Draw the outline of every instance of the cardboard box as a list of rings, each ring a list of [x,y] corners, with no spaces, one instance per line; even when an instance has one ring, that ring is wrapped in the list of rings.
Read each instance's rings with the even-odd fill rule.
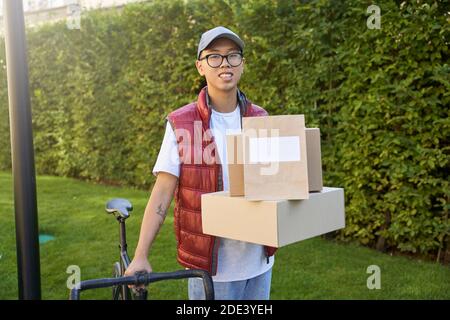
[[[307,156],[308,178],[309,192],[321,191],[323,187],[322,173],[321,150],[320,128],[305,128],[306,136]]]
[[[244,196],[244,175],[243,152],[243,138],[241,133],[239,134],[235,134],[227,135],[227,158],[229,178],[229,188],[230,196]],[[320,128],[305,128],[306,138],[307,160],[309,192],[321,191],[323,187],[321,154],[321,149]]]
[[[244,196],[244,176],[243,153],[243,139],[242,134],[233,134],[227,135],[226,139],[227,147],[227,162],[228,166],[229,186],[229,190],[230,196]]]
[[[334,188],[324,187],[322,191],[317,193],[311,193],[309,199],[305,200],[248,201],[243,197],[230,197],[227,191],[203,194],[201,199],[202,207],[202,221],[203,233],[238,240],[277,247],[283,246],[340,229],[345,227],[344,189],[340,188]]]
[[[242,120],[244,147],[244,179],[245,199],[251,200],[309,199],[308,179],[307,156],[304,115],[282,115],[278,116],[245,117]]]

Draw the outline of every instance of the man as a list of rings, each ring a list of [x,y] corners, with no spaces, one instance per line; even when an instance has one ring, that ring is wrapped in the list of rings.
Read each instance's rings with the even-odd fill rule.
[[[149,249],[164,221],[174,193],[175,197],[174,223],[177,241],[177,261],[186,268],[207,270],[213,277],[216,299],[269,299],[274,248],[240,241],[216,237],[203,234],[201,223],[201,194],[224,190],[228,190],[228,170],[226,160],[226,134],[241,131],[242,116],[264,116],[268,113],[262,108],[252,104],[238,88],[238,83],[244,70],[243,41],[229,29],[222,27],[217,27],[204,33],[201,38],[198,47],[196,66],[199,74],[206,78],[207,86],[201,90],[196,102],[184,106],[169,114],[164,138],[153,172],[157,177],[145,211],[134,259],[126,271],[127,276],[143,270],[151,273],[152,269],[147,259]],[[189,279],[188,291],[190,299],[204,299],[204,293],[201,279]]]

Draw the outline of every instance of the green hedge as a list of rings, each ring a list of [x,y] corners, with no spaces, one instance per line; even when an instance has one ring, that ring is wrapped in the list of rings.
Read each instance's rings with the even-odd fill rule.
[[[450,233],[448,220],[449,198],[449,79],[448,48],[449,25],[446,5],[440,1],[378,1],[381,11],[381,29],[368,29],[366,9],[373,1],[278,1],[274,0],[170,1],[159,0],[126,6],[123,11],[94,11],[82,16],[81,30],[69,30],[63,22],[28,33],[30,79],[37,172],[148,188],[154,181],[151,171],[163,136],[166,114],[193,100],[204,83],[194,67],[197,42],[203,31],[218,24],[228,26],[240,34],[246,43],[246,67],[241,86],[251,100],[264,107],[272,114],[305,114],[308,127],[319,126],[322,132],[324,179],[326,184],[346,188],[347,227],[336,235],[339,239],[356,241],[379,249],[396,248],[403,251],[435,254],[446,247]],[[10,169],[8,114],[5,69],[0,69],[0,149],[0,169]],[[0,64],[4,65],[4,47],[0,51]]]

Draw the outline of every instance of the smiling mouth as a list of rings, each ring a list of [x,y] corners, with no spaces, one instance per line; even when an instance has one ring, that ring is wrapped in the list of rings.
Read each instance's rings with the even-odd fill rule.
[[[233,75],[233,73],[229,72],[222,72],[224,73],[220,73],[219,76],[220,78],[225,79],[231,79]]]

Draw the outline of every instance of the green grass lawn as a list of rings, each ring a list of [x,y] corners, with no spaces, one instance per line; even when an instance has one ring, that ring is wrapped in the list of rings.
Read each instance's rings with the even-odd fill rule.
[[[338,244],[318,237],[279,249],[274,267],[271,299],[450,299],[450,268],[430,262],[413,260],[406,257],[393,257],[353,244]],[[149,192],[138,190],[92,184],[71,179],[46,176],[38,176],[37,182],[39,225],[40,233],[54,235],[55,240],[40,245],[42,294],[42,299],[67,299],[69,292],[65,284],[69,275],[66,271],[68,266],[77,265],[81,268],[81,280],[112,276],[112,264],[118,259],[118,224],[112,216],[105,214],[104,204],[109,198],[120,197],[129,199],[134,204],[134,210],[127,222],[127,232],[130,255],[134,253],[141,221]],[[0,172],[0,299],[17,299],[17,275],[12,180],[10,173]],[[150,256],[154,271],[160,272],[177,270],[181,268],[176,261],[175,240],[173,230],[173,214],[171,211],[157,238]],[[183,279],[152,284],[149,290],[149,299],[187,299],[187,282]],[[369,265],[378,265],[381,270],[381,289],[369,290],[366,284],[369,275],[366,271]],[[83,292],[82,299],[111,299],[111,289],[100,289]]]

